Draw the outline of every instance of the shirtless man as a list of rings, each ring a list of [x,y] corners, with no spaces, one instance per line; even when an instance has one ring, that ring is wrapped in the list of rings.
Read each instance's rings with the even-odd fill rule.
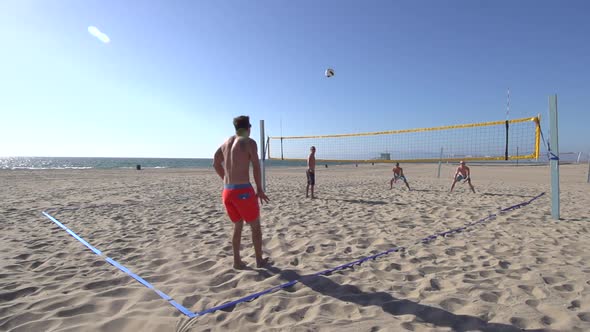
[[[467,181],[473,193],[475,193],[474,187],[471,183],[470,175],[470,171],[469,167],[467,167],[465,162],[464,161],[460,161],[460,166],[458,167],[454,176],[454,179],[450,191],[453,192],[454,187],[457,181]]]
[[[261,183],[261,172],[257,150],[257,145],[255,141],[249,138],[251,126],[247,115],[234,118],[233,123],[237,134],[229,138],[219,147],[214,156],[214,168],[225,184],[222,199],[229,217],[233,224],[234,228],[232,243],[235,269],[243,269],[247,265],[240,259],[240,247],[242,230],[244,221],[251,226],[256,259],[256,264],[259,269],[268,263],[268,258],[262,258],[262,237],[258,199],[261,203],[270,201],[263,191]],[[254,177],[257,189],[256,193],[250,183],[249,172],[249,166],[252,162]]]
[[[392,169],[393,173],[393,177],[390,182],[390,189],[394,188],[393,187],[393,183],[398,181],[396,180],[400,179],[403,180],[405,184],[409,191],[411,191],[410,187],[405,176],[401,167],[399,167],[399,163],[396,163],[395,167]]]
[[[315,168],[316,164],[315,155],[316,150],[315,146],[311,146],[310,151],[310,153],[307,160],[307,169],[306,173],[307,177],[306,198],[310,197],[309,196],[309,190],[311,186],[311,199],[315,199],[314,193],[315,177]]]

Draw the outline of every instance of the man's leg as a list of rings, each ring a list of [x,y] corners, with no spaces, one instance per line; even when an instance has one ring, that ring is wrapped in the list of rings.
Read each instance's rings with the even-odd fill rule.
[[[232,224],[234,224],[234,229],[232,242],[234,261],[234,268],[239,269],[241,269],[245,267],[245,263],[241,261],[240,252],[241,239],[243,224],[243,220],[241,220]]]
[[[306,198],[310,197],[309,196],[309,186],[310,188],[309,182],[306,187]]]
[[[407,180],[404,179],[404,182],[407,187],[409,191],[411,191],[410,187],[407,181]]]
[[[468,183],[473,193],[475,193],[475,191],[473,185],[472,186],[471,181],[469,177],[468,179]]]
[[[249,223],[251,227],[252,233],[252,239],[254,246],[255,251],[256,263],[258,268],[263,267],[268,262],[268,258],[262,258],[262,235],[260,223],[260,219],[259,218],[254,221]]]
[[[315,198],[314,193],[314,186],[312,183],[311,188],[311,198],[313,199]]]
[[[390,181],[390,189],[394,188],[393,187],[394,180],[393,177]]]

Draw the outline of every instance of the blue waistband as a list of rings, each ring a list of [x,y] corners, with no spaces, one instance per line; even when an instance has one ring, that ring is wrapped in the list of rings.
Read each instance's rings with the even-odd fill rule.
[[[233,190],[234,189],[241,189],[250,188],[253,186],[249,183],[245,184],[224,184],[224,188],[227,189]]]

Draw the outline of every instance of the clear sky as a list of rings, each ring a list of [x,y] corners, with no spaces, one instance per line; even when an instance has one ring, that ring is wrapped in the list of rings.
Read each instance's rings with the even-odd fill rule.
[[[590,151],[590,1],[341,1],[179,1],[118,1],[56,1],[0,0],[0,156],[204,157],[211,157],[221,142],[233,133],[232,117],[242,114],[250,115],[254,126],[252,136],[258,140],[258,121],[265,118],[267,135],[282,135],[327,134],[414,128],[505,119],[507,87],[511,90],[511,119],[540,113],[547,132],[548,95],[558,93],[561,151]],[[110,38],[109,44],[89,34],[88,26],[95,26]],[[327,67],[335,68],[336,76],[327,80],[323,74]]]

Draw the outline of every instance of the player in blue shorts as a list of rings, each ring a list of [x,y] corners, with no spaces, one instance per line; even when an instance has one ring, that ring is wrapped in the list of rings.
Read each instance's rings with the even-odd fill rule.
[[[390,189],[394,188],[393,187],[393,183],[396,183],[398,179],[399,180],[403,180],[405,184],[409,191],[411,191],[410,187],[405,176],[401,167],[399,167],[399,163],[396,163],[396,166],[392,169],[393,173],[393,177],[390,182]]]
[[[474,194],[475,192],[474,188],[471,182],[470,175],[470,171],[469,167],[467,167],[465,162],[460,160],[460,164],[456,171],[452,185],[450,191],[453,192],[454,187],[457,181],[458,182],[459,181],[468,182],[470,187]]]

